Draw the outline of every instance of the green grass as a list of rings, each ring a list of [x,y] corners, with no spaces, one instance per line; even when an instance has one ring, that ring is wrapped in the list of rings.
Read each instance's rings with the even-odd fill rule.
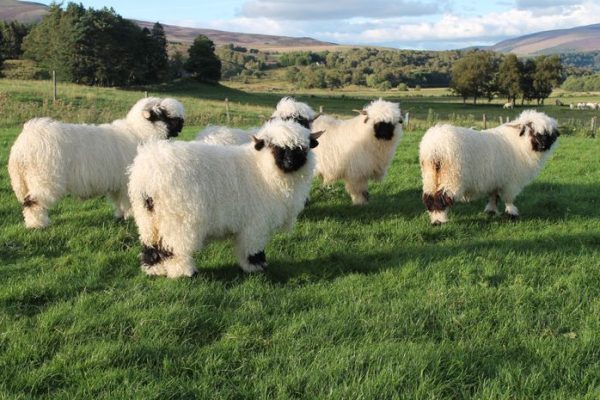
[[[516,200],[523,217],[515,223],[500,217],[490,219],[483,214],[484,200],[453,207],[450,223],[440,228],[430,227],[421,202],[417,148],[423,130],[408,132],[401,142],[386,181],[371,185],[371,204],[353,208],[340,183],[327,190],[314,186],[311,200],[291,234],[275,236],[265,250],[271,266],[265,274],[246,277],[237,269],[230,242],[208,244],[195,258],[201,274],[195,279],[150,279],[140,271],[137,255],[140,250],[134,222],[114,222],[110,206],[102,199],[81,202],[66,197],[51,212],[53,225],[44,231],[26,231],[5,170],[9,149],[20,129],[18,118],[46,113],[74,120],[88,116],[107,121],[123,114],[141,93],[67,86],[59,105],[36,103],[39,84],[0,81],[0,91],[5,92],[0,135],[0,398],[99,398],[181,399],[186,398],[349,398],[597,399],[600,395],[600,219],[598,143],[584,137],[564,137],[541,175]],[[229,96],[236,126],[257,123],[275,103],[279,95],[191,85],[187,87],[150,88],[151,94],[168,93],[182,99],[191,118],[182,138],[189,139],[205,122],[224,122],[222,97]],[[347,114],[365,98],[305,97],[315,106],[322,102]],[[429,108],[442,107],[433,100],[406,99]]]

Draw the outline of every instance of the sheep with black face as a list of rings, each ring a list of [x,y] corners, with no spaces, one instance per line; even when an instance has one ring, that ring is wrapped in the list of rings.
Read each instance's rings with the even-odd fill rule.
[[[131,207],[128,199],[126,170],[135,157],[138,144],[155,139],[165,139],[177,136],[182,129],[184,120],[184,109],[180,102],[170,98],[144,98],[134,105],[125,118],[101,125],[75,124],[65,123],[48,118],[39,118],[28,121],[11,149],[8,166],[12,187],[22,207],[26,226],[30,228],[43,228],[49,224],[48,209],[67,193],[80,198],[87,198],[108,195],[114,204],[116,218],[127,218]]]
[[[317,161],[316,175],[322,177],[324,185],[339,180],[344,180],[346,189],[352,200],[353,204],[366,204],[369,199],[368,184],[369,180],[382,180],[386,174],[402,134],[402,120],[399,104],[380,99],[372,102],[362,110],[358,111],[359,115],[350,119],[342,120],[327,116],[322,116],[316,119],[312,125],[313,130],[325,132],[320,141],[320,145],[315,151]]]
[[[251,128],[246,130],[224,126],[216,126],[210,125],[196,135],[196,140],[211,144],[238,145],[252,142],[252,135],[256,134],[260,128]],[[299,102],[291,97],[284,97],[278,103],[270,119],[279,119],[284,121],[292,120],[310,130],[313,120],[319,116],[310,106],[305,103]]]
[[[482,131],[448,125],[438,125],[429,129],[421,140],[420,147],[420,160],[423,183],[423,201],[428,211],[432,225],[438,225],[448,221],[447,212],[455,201],[466,202],[484,196],[490,196],[484,212],[495,215],[497,211],[497,203],[499,198],[506,202],[505,214],[516,219],[519,214],[514,202],[516,197],[538,174],[556,144],[559,134],[556,120],[542,113],[527,109],[517,119],[495,128]]]
[[[129,193],[143,248],[141,256],[142,267],[146,274],[173,277],[192,276],[196,271],[191,254],[202,247],[206,240],[233,237],[240,267],[246,272],[262,271],[266,266],[265,246],[274,232],[281,228],[291,228],[303,207],[309,192],[315,162],[312,149],[318,145],[317,136],[293,121],[274,120],[266,123],[255,135],[252,143],[236,146],[208,144],[196,141],[188,142],[154,142],[142,146],[130,170]]]

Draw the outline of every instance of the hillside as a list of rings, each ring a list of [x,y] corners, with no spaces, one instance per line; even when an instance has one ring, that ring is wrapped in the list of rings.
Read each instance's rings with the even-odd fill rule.
[[[503,41],[489,48],[490,50],[507,53],[510,52],[519,55],[555,54],[560,53],[590,52],[600,50],[600,24],[596,24],[574,28],[546,31],[527,35]]]
[[[19,22],[26,23],[34,22],[40,20],[46,13],[48,7],[44,4],[32,2],[9,0],[0,0],[0,20],[10,21],[11,20],[18,20]]]
[[[288,50],[317,49],[321,50],[334,48],[337,44],[320,41],[306,37],[294,37],[230,32],[218,30],[182,27],[163,24],[168,41],[176,44],[177,48],[181,47],[186,48],[192,43],[195,37],[201,34],[207,36],[217,45],[231,43],[246,47],[251,47],[266,50]],[[48,6],[39,3],[11,0],[0,0],[0,20],[17,20],[25,23],[40,20],[47,12]],[[141,26],[151,28],[154,22],[131,20]]]

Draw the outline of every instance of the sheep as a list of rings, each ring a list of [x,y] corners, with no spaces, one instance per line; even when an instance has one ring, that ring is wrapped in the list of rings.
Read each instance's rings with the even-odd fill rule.
[[[578,103],[577,105],[577,109],[580,110],[584,110],[588,109],[588,107],[586,103]]]
[[[433,225],[439,225],[446,222],[448,209],[456,201],[466,202],[485,195],[490,197],[484,211],[489,214],[496,215],[498,198],[502,198],[506,205],[505,212],[509,217],[516,218],[520,214],[513,202],[523,188],[535,178],[543,166],[555,144],[559,134],[556,120],[534,110],[526,110],[515,120],[497,127],[480,132],[450,125],[438,125],[431,128],[424,135],[420,143],[419,155],[423,182],[423,200]]]
[[[312,126],[313,130],[326,132],[320,139],[320,146],[314,150],[317,160],[316,175],[322,178],[324,185],[339,180],[344,180],[346,190],[355,205],[367,204],[369,199],[368,180],[382,180],[385,176],[402,134],[402,119],[399,104],[378,99],[372,102],[362,110],[358,111],[360,115],[350,119],[342,120],[327,116],[321,116],[314,121]]]
[[[236,243],[236,251],[240,267],[247,273],[261,271],[267,266],[264,248],[273,232],[282,228],[291,229],[308,196],[315,162],[311,149],[318,145],[317,136],[293,121],[274,120],[266,123],[252,139],[253,143],[236,146],[206,144],[198,141],[184,142],[153,142],[141,146],[129,172],[129,192],[133,213],[143,248],[140,258],[143,270],[149,275],[165,275],[169,277],[192,276],[197,272],[192,259],[192,253],[201,248],[205,240],[233,236]]]
[[[196,139],[205,143],[213,144],[238,145],[252,142],[252,136],[258,132],[259,128],[251,128],[247,130],[232,128],[224,126],[214,126],[210,125],[196,135]],[[271,119],[277,118],[283,120],[288,120],[292,119],[309,130],[314,119],[320,116],[311,107],[304,103],[296,101],[293,97],[284,97],[278,103],[275,110],[272,115]]]
[[[508,102],[503,105],[503,109],[512,109],[514,108],[514,104],[512,102]]]
[[[570,109],[573,110],[575,109],[575,105],[572,103],[570,103],[569,106]]]
[[[127,194],[127,183],[126,168],[134,159],[138,144],[151,139],[165,139],[177,136],[182,129],[184,121],[184,108],[177,100],[170,98],[144,98],[135,104],[124,119],[120,119],[108,124],[96,125],[64,123],[50,118],[36,118],[25,123],[23,129],[11,149],[8,166],[13,191],[21,204],[26,228],[43,228],[49,225],[48,209],[67,193],[83,199],[107,194],[115,205],[115,218],[126,218],[130,217],[130,204]]]
[[[592,110],[596,110],[598,109],[598,105],[597,103],[590,102],[586,103],[587,110],[588,109]]]

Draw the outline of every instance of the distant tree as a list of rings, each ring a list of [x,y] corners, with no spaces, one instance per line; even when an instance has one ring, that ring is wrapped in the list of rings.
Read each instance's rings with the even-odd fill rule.
[[[114,86],[123,86],[156,82],[166,79],[167,74],[166,51],[166,41],[159,25],[155,25],[153,31],[142,29],[132,21],[123,18],[112,9],[104,8],[100,10],[86,9],[80,4],[69,3],[64,11],[59,4],[51,4],[48,13],[41,22],[35,25],[23,41],[24,57],[31,59],[49,71],[56,70],[59,79],[91,85]]]
[[[485,97],[489,98],[494,89],[495,61],[492,52],[478,51],[471,51],[455,63],[452,69],[452,79],[450,85],[453,91],[463,97],[463,101],[472,96],[475,104],[478,98]]]
[[[563,67],[559,56],[553,55],[555,56],[540,56],[535,59],[535,71],[533,75],[533,98],[535,98],[538,104],[543,104],[545,99],[549,97],[552,92],[553,88],[559,86],[564,79],[563,76]]]
[[[521,91],[520,89],[521,97],[521,105],[526,101],[531,101],[534,97],[534,89],[533,84],[534,76],[536,69],[536,65],[535,61],[531,59],[526,59],[522,66],[521,75]]]
[[[505,96],[510,101],[514,103],[516,101],[516,97],[521,93],[521,84],[523,65],[519,60],[515,54],[508,54],[500,63],[497,77],[498,93]]]
[[[150,51],[149,64],[149,82],[160,82],[166,80],[169,70],[169,63],[167,51],[167,40],[163,26],[159,22],[155,22],[151,31]]]
[[[203,35],[199,35],[194,41],[188,52],[189,57],[185,64],[185,68],[192,76],[195,80],[206,82],[218,82],[221,78],[221,62],[215,54],[215,47],[213,42],[207,37]]]
[[[168,60],[169,66],[169,79],[171,80],[180,78],[184,76],[185,71],[184,67],[185,61],[183,55],[178,51],[173,54],[173,56]]]
[[[30,26],[14,21],[6,22],[0,21],[0,34],[3,39],[2,43],[0,46],[0,52],[4,55],[5,59],[16,59],[20,58],[22,54],[22,50],[21,48],[23,39],[30,31]]]

